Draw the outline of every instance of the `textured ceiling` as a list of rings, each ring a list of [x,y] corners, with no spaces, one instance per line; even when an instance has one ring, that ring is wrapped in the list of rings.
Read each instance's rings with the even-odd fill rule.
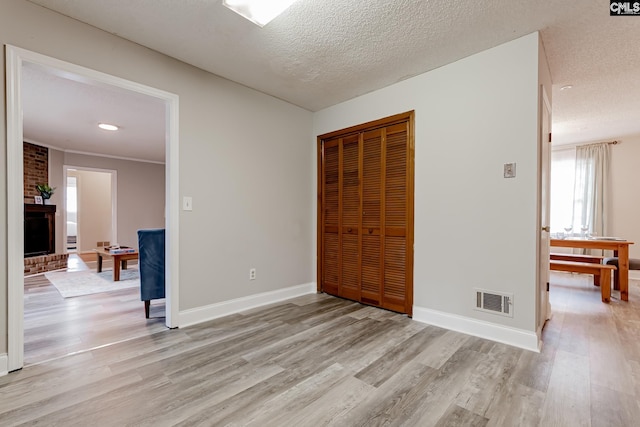
[[[324,108],[425,72],[537,30],[541,31],[553,78],[553,130],[555,143],[583,142],[640,133],[640,50],[636,47],[640,36],[640,17],[609,17],[609,3],[603,0],[409,0],[300,0],[262,29],[222,6],[219,0],[29,0],[35,3],[176,58],[218,75],[313,111]],[[560,92],[559,87],[572,84],[574,89]]]

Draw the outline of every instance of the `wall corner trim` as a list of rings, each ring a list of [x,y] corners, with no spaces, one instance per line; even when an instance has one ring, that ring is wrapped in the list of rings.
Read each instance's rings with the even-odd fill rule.
[[[535,331],[527,331],[471,318],[415,306],[413,308],[413,319],[419,322],[428,324],[486,339],[517,347],[535,352],[540,352],[540,348],[538,336]]]
[[[276,290],[247,296],[222,302],[187,310],[181,311],[179,316],[180,320],[179,325],[182,327],[193,325],[258,307],[279,302],[300,296],[317,292],[316,283],[311,281],[310,283],[303,284]]]
[[[4,376],[8,374],[8,357],[7,353],[2,353],[4,354],[0,354],[0,376]]]

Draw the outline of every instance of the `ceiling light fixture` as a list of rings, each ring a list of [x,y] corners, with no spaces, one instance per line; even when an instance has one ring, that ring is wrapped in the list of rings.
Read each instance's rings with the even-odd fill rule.
[[[286,9],[297,0],[223,0],[223,5],[259,26],[262,27],[286,10]]]
[[[104,123],[100,123],[99,122],[98,127],[104,130],[111,131],[116,131],[119,129],[118,126],[113,125]]]
[[[567,85],[563,86],[559,89],[562,91],[568,90],[572,88],[574,86],[570,85]]]

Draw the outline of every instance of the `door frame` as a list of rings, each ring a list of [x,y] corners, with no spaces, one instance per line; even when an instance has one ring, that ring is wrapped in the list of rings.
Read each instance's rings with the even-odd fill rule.
[[[111,86],[157,98],[166,104],[165,175],[166,281],[166,326],[170,328],[179,327],[179,163],[179,99],[178,95],[108,74],[7,44],[5,48],[6,70],[7,148],[7,256],[8,317],[7,322],[8,344],[8,372],[22,368],[24,360],[24,249],[23,223],[24,207],[22,92],[21,87],[23,63],[31,63],[36,65],[59,70],[80,77],[84,83]]]
[[[539,115],[539,146],[538,203],[539,208],[538,229],[538,252],[536,294],[537,305],[536,310],[536,330],[538,338],[538,347],[541,348],[542,338],[542,331],[547,320],[551,318],[551,307],[549,299],[549,262],[550,214],[550,171],[551,133],[551,106],[544,86],[540,85]],[[546,200],[542,197],[546,191]],[[546,223],[542,223],[546,215]],[[545,119],[547,127],[545,132]]]

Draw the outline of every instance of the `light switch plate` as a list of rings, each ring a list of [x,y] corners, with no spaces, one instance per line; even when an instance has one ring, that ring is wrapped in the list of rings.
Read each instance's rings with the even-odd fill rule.
[[[184,197],[183,198],[183,210],[186,211],[192,211],[193,206],[192,203],[192,197],[186,196]]]
[[[504,178],[515,178],[516,176],[516,163],[508,163],[504,164]]]

